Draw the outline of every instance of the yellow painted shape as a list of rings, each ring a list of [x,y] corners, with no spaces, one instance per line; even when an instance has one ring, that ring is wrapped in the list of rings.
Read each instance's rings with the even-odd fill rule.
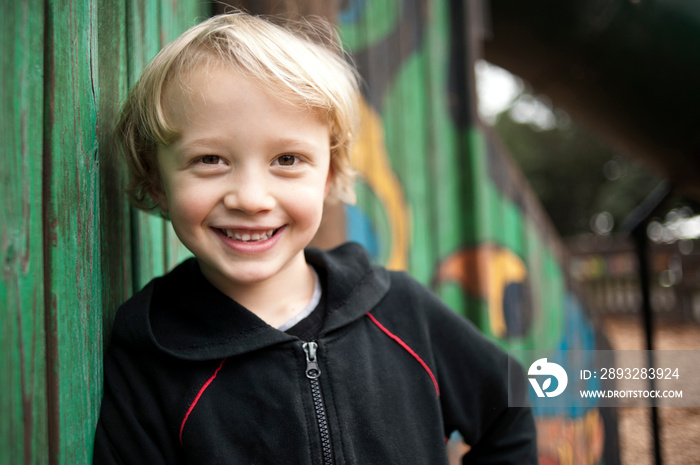
[[[506,326],[503,305],[504,290],[507,284],[523,282],[527,276],[527,269],[522,259],[511,251],[491,243],[484,243],[472,248],[460,250],[449,256],[439,267],[437,278],[438,282],[445,281],[453,281],[458,283],[466,293],[478,298],[485,299],[488,305],[489,323],[492,333],[498,337],[506,336]]]
[[[388,219],[391,237],[390,253],[385,266],[390,269],[401,270],[406,270],[408,263],[408,252],[410,233],[410,212],[405,200],[405,195],[402,187],[398,179],[392,170],[385,146],[383,124],[381,118],[367,102],[362,98],[360,105],[360,126],[357,139],[353,147],[352,156],[354,168],[375,194],[384,208]]]
[[[490,324],[493,334],[498,337],[502,337],[506,335],[506,325],[504,316],[503,301],[503,297],[505,288],[508,283],[515,283],[524,281],[527,275],[527,270],[522,260],[510,251],[505,249],[501,249],[490,255],[490,266],[487,267],[489,276],[488,283],[488,303]]]
[[[538,438],[538,451],[541,463],[556,463],[562,465],[594,465],[600,463],[604,452],[605,436],[603,419],[598,409],[591,409],[584,417],[573,419],[562,416],[558,417],[541,417],[536,419]]]

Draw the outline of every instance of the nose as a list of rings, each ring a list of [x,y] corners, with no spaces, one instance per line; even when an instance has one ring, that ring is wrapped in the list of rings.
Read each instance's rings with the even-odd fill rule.
[[[232,179],[227,181],[229,184],[224,200],[224,204],[227,209],[241,211],[251,215],[271,210],[275,204],[275,199],[270,186],[264,175],[257,174],[249,171],[244,173],[240,173]]]

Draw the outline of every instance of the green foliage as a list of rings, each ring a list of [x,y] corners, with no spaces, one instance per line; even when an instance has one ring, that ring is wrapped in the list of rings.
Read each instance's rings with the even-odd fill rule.
[[[609,212],[614,218],[614,231],[620,226],[624,219],[651,191],[659,182],[658,178],[632,160],[619,156],[609,147],[573,123],[565,114],[555,112],[556,126],[548,130],[544,130],[535,125],[515,122],[508,109],[497,116],[494,128],[517,163],[561,235],[568,236],[590,232],[590,219],[600,212]]]

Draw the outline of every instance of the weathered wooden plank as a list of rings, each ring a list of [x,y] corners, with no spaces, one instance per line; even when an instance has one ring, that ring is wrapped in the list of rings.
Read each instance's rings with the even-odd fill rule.
[[[1,2],[0,10],[0,133],[0,262],[3,266],[0,287],[0,464],[39,464],[48,462],[46,403],[42,230],[42,157],[44,8],[42,1]]]
[[[46,233],[45,253],[47,332],[49,427],[49,450],[51,463],[71,464],[88,463],[100,399],[102,344],[102,279],[100,266],[99,189],[99,171],[96,80],[97,58],[96,9],[90,0],[76,0],[68,2],[50,0],[46,3],[48,16],[45,120],[44,161],[44,217]]]
[[[152,59],[161,47],[160,26],[160,2],[148,0],[126,0],[127,63],[128,87],[133,86],[148,62]],[[138,290],[154,277],[162,274],[165,270],[165,222],[160,218],[132,208],[131,216],[132,238],[132,263],[133,289]]]
[[[337,9],[337,2],[322,0],[287,0],[283,1],[275,0],[225,0],[214,2],[214,13],[219,14],[230,11],[230,6],[244,9],[252,14],[275,15],[280,15],[295,19],[312,15],[324,17],[332,20],[336,17]]]
[[[132,245],[133,287],[135,291],[140,289],[152,279],[163,274],[166,270],[166,254],[165,250],[166,238],[165,229],[167,225],[163,219],[139,210],[132,209],[131,219],[132,225]]]
[[[128,85],[132,86],[137,80],[146,64],[158,51],[161,47],[158,27],[160,12],[159,2],[151,0],[126,0],[126,19],[127,45],[128,49],[127,58],[127,71]]]
[[[98,72],[98,134],[99,156],[100,198],[100,260],[102,272],[102,290],[103,328],[106,342],[116,309],[132,292],[131,233],[130,210],[124,191],[127,179],[125,166],[119,159],[115,144],[113,127],[117,118],[120,102],[125,98],[127,89],[126,5],[124,0],[103,0],[98,3],[97,8],[98,26],[97,30],[99,63]]]

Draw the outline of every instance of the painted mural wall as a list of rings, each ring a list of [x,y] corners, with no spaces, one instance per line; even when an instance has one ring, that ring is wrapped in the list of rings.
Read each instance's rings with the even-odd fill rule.
[[[567,280],[565,254],[554,230],[526,183],[493,134],[476,120],[473,73],[473,62],[479,55],[483,19],[478,2],[439,0],[348,0],[337,16],[342,39],[351,53],[365,81],[362,128],[354,159],[359,176],[357,205],[346,207],[346,237],[364,244],[378,262],[393,268],[404,269],[432,288],[458,313],[463,315],[504,348],[511,350],[548,349],[594,349],[606,346]],[[593,403],[576,408],[536,411],[541,464],[619,464],[616,423],[610,408],[604,411]]]

